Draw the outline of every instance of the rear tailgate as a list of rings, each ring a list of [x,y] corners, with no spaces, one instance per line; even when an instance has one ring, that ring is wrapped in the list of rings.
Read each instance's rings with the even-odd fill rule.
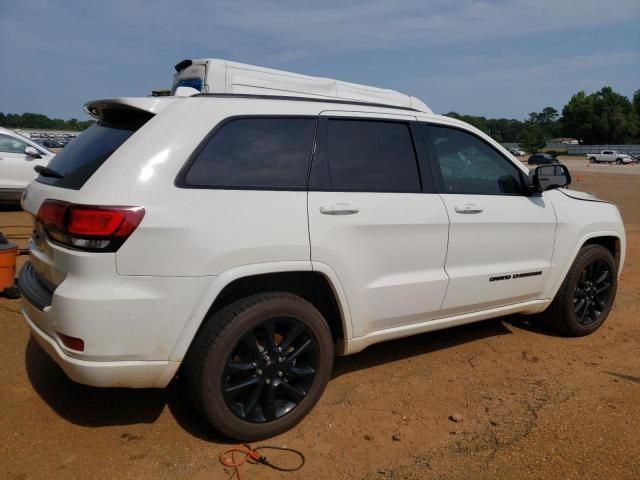
[[[166,98],[122,98],[94,101],[85,105],[85,110],[96,118],[97,122],[82,133],[51,161],[48,166],[51,171],[42,173],[26,189],[22,202],[23,208],[33,216],[34,232],[29,244],[30,256],[30,267],[25,270],[25,275],[31,275],[30,283],[34,288],[31,294],[41,297],[48,291],[52,294],[56,287],[63,282],[72,263],[80,269],[90,265],[89,257],[94,258],[108,256],[113,258],[113,253],[101,253],[78,251],[58,246],[49,236],[37,218],[39,209],[46,200],[57,200],[78,204],[86,204],[86,195],[82,189],[87,181],[109,158],[118,149],[143,125],[159,111],[176,99]]]

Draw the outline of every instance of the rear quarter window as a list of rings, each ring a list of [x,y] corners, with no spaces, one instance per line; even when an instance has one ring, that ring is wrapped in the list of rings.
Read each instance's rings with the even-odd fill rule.
[[[117,112],[109,115],[80,134],[49,162],[48,167],[63,176],[61,178],[39,175],[36,181],[58,187],[79,190],[86,182],[126,140],[130,138],[152,115],[145,112]]]
[[[186,172],[176,184],[181,187],[247,189],[305,189],[313,145],[317,117],[250,117],[232,119],[216,128],[196,151],[186,168]]]

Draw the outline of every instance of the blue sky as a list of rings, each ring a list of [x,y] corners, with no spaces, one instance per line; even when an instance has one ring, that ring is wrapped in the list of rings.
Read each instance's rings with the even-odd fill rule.
[[[8,0],[2,3],[0,22],[0,111],[7,113],[35,112],[62,118],[85,118],[81,107],[86,100],[114,96],[144,96],[154,88],[170,86],[174,64],[183,58],[215,57],[395,89],[418,96],[435,111],[524,119],[529,112],[552,106],[560,109],[578,89],[592,92],[606,85],[629,97],[640,87],[640,0],[474,0],[273,1],[267,0],[232,1],[106,0],[100,1]]]

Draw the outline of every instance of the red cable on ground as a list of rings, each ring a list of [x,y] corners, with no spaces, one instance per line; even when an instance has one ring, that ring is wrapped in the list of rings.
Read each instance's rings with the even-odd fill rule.
[[[226,466],[234,469],[233,473],[229,479],[230,480],[235,476],[237,480],[241,480],[239,467],[246,463],[255,464],[262,464],[279,471],[286,472],[293,472],[301,469],[305,462],[305,457],[300,451],[293,449],[284,447],[268,446],[260,446],[253,448],[248,444],[240,444],[226,450],[219,457],[221,463]],[[294,454],[300,458],[300,464],[294,467],[290,468],[280,466],[270,463],[265,456],[260,453],[259,450],[274,450],[290,452]],[[236,461],[235,456],[235,452],[244,455],[244,456]]]

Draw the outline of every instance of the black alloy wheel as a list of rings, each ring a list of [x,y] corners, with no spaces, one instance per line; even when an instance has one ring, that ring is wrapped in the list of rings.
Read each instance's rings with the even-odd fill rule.
[[[578,279],[574,293],[573,304],[574,302],[574,311],[577,321],[582,325],[589,325],[597,321],[608,306],[611,300],[612,282],[612,273],[607,263],[601,259],[596,259],[585,266]]]
[[[330,378],[334,354],[334,339],[327,321],[316,307],[304,298],[291,293],[274,291],[248,295],[223,307],[208,317],[195,338],[184,361],[183,371],[186,385],[193,404],[210,425],[222,434],[240,441],[256,441],[275,436],[293,427],[308,414],[320,398]]]
[[[612,308],[616,296],[618,276],[616,260],[610,250],[599,244],[588,244],[581,248],[551,304],[541,315],[549,326],[566,335],[573,336],[581,336],[588,335],[596,331],[606,320]]]
[[[246,421],[258,423],[273,421],[291,412],[304,399],[313,383],[318,365],[318,341],[310,330],[296,318],[276,317],[267,319],[250,330],[242,337],[227,360],[222,378],[222,391],[226,405],[236,416]]]

